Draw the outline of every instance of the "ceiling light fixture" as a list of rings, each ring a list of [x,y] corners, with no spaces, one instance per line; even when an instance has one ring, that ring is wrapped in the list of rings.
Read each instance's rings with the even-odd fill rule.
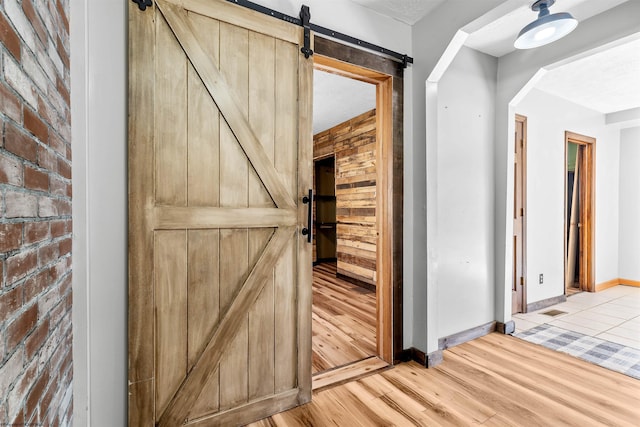
[[[566,12],[550,14],[549,9],[555,2],[555,0],[537,0],[532,4],[531,9],[536,12],[539,12],[538,18],[524,27],[520,32],[513,46],[518,49],[529,49],[539,47],[553,42],[567,35],[577,27],[578,22],[571,14]]]

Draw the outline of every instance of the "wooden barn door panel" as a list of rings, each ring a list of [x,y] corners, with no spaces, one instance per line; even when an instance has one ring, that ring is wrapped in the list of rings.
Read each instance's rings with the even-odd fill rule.
[[[307,207],[300,200],[311,183],[311,62],[300,53],[302,29],[220,0],[159,0],[146,13],[130,8],[130,240],[129,377],[130,425],[215,425],[244,424],[310,400],[311,377],[311,268],[310,246],[300,233]]]

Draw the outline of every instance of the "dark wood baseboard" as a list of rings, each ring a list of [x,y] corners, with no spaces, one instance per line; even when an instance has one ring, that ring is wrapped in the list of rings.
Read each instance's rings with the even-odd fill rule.
[[[407,362],[413,360],[412,355],[412,348],[409,349],[404,349],[399,352],[395,355],[394,361],[394,365],[395,364],[403,362]]]
[[[442,350],[438,350],[434,352],[428,354],[414,347],[402,350],[399,355],[398,360],[404,362],[412,360],[427,368],[434,367],[442,363],[443,359],[443,354]]]
[[[561,295],[559,296],[550,298],[535,302],[526,305],[526,311],[527,313],[538,310],[546,308],[553,305],[561,303],[566,301],[567,299],[566,295]]]
[[[512,320],[505,323],[500,322],[496,322],[496,331],[503,334],[508,335],[512,335],[515,331],[515,322]]]
[[[336,277],[340,279],[348,282],[357,286],[367,289],[371,291],[375,291],[376,290],[376,286],[372,284],[365,282],[361,280],[357,279],[351,277],[340,273],[336,273]]]
[[[495,331],[496,329],[496,320],[482,325],[454,334],[438,339],[438,345],[440,350],[444,350],[451,347],[456,346],[471,340],[476,339]]]

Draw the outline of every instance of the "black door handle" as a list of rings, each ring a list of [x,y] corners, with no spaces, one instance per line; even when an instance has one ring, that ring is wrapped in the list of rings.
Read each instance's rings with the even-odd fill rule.
[[[309,188],[308,195],[303,197],[302,202],[308,205],[307,218],[307,227],[301,230],[302,235],[307,236],[307,241],[311,244],[313,236],[312,225],[312,212],[313,190]]]

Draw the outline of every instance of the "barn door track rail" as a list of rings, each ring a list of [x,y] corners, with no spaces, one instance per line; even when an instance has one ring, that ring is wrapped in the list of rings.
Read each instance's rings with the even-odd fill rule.
[[[310,31],[338,40],[381,54],[401,63],[405,68],[414,62],[413,58],[406,54],[402,54],[334,30],[314,24],[310,22],[310,7],[302,5],[299,17],[293,17],[247,0],[225,0],[238,5],[302,27],[304,28],[304,46],[300,49],[307,59],[314,54],[310,47]],[[148,7],[152,6],[152,0],[131,0],[136,3],[142,12]]]

